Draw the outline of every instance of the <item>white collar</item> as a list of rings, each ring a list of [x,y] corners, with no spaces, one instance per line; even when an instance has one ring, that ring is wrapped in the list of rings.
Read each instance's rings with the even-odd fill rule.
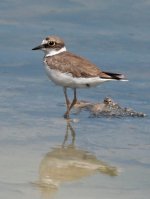
[[[47,57],[59,54],[59,53],[64,52],[66,51],[66,47],[65,46],[59,50],[51,49],[48,51],[46,53],[45,57]]]

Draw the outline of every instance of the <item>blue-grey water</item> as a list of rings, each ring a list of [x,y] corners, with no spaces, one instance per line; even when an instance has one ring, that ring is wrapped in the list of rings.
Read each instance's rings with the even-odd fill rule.
[[[106,0],[57,0],[53,1],[47,0],[28,0],[24,1],[14,0],[0,0],[0,7],[0,198],[11,199],[20,198],[24,199],[29,198],[44,199],[51,198],[61,199],[66,198],[72,199],[79,198],[95,199],[99,198],[108,199],[148,199],[150,194],[150,123],[149,119],[150,111],[150,28],[149,24],[150,18],[150,0],[130,0],[123,1],[115,0],[110,1]],[[64,39],[68,50],[86,57],[106,71],[119,72],[124,73],[128,78],[130,82],[113,82],[104,84],[96,88],[77,91],[80,99],[95,102],[103,100],[107,95],[124,107],[130,107],[137,111],[146,113],[147,117],[141,118],[135,117],[112,118],[108,117],[90,118],[88,112],[84,111],[77,115],[72,112],[71,117],[79,120],[69,125],[62,117],[65,110],[64,98],[62,88],[54,86],[46,76],[42,64],[43,52],[33,52],[31,49],[40,43],[44,37],[51,34],[58,35]]]

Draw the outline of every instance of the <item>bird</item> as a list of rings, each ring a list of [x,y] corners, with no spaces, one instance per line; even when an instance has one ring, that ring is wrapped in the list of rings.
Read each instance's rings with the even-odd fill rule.
[[[97,86],[104,82],[115,80],[122,81],[127,81],[127,80],[123,74],[101,71],[101,69],[94,64],[92,62],[85,58],[77,55],[67,50],[64,40],[59,37],[54,35],[51,35],[46,37],[46,38],[42,40],[41,44],[32,49],[33,50],[40,50],[44,51],[44,56],[43,60],[45,68],[45,70],[47,74],[49,79],[55,83],[57,85],[63,87],[64,97],[65,95],[66,107],[66,111],[63,118],[70,119],[70,112],[73,107],[77,102],[77,89],[80,88],[88,88]],[[71,104],[67,94],[67,89],[69,88],[73,89],[74,96],[72,101]]]

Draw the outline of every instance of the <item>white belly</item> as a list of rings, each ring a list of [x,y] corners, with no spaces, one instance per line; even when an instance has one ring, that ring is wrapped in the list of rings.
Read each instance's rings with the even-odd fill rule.
[[[47,74],[49,78],[50,79],[57,85],[64,87],[77,88],[83,88],[94,87],[104,82],[109,81],[112,79],[103,79],[99,77],[85,78],[80,78],[82,77],[78,78],[74,77],[69,73],[64,73],[60,72],[57,70],[51,69],[46,65],[45,64],[45,69]]]

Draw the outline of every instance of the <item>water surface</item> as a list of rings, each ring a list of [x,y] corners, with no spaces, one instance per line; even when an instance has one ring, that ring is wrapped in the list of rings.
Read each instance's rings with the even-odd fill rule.
[[[149,1],[126,1],[122,2],[118,0],[110,1],[99,0],[89,1],[85,0],[43,1],[31,0],[21,1],[17,0],[9,1],[0,1],[0,47],[1,51],[0,74],[0,157],[0,194],[1,198],[59,198],[93,198],[123,199],[127,198],[134,199],[147,199],[150,194],[150,158],[149,154],[150,146],[150,127],[149,123],[150,105],[149,79],[150,69],[150,37],[149,16],[150,5]],[[68,125],[62,116],[65,110],[64,98],[62,89],[53,85],[45,75],[42,65],[42,52],[32,52],[31,49],[40,43],[43,38],[51,33],[61,36],[66,42],[67,48],[76,53],[86,57],[106,71],[125,73],[130,81],[108,83],[96,88],[78,91],[79,99],[97,102],[108,96],[115,100],[123,107],[130,107],[137,111],[145,112],[148,116],[144,118],[112,118],[108,117],[90,118],[88,112],[84,111],[77,115],[73,112],[71,116],[79,121]]]

